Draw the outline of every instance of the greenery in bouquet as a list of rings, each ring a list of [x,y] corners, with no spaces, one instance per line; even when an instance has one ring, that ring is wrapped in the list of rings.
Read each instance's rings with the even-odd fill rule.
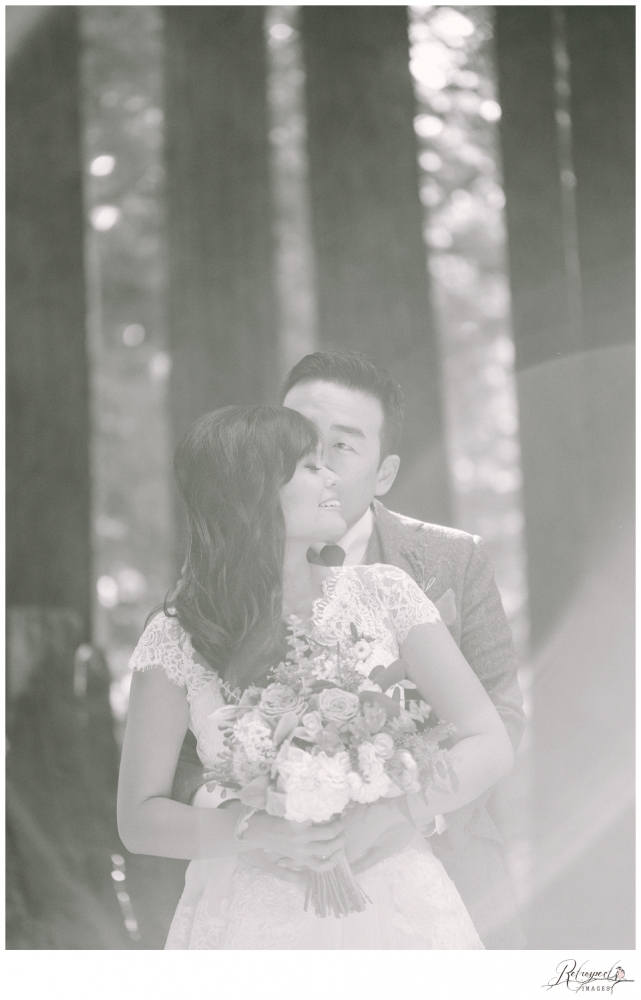
[[[367,803],[408,793],[423,793],[448,779],[456,784],[447,749],[439,746],[453,734],[453,726],[434,722],[431,707],[424,702],[406,675],[406,664],[400,659],[386,667],[377,661],[380,655],[373,640],[350,625],[350,640],[332,647],[324,646],[305,636],[300,619],[289,618],[288,655],[272,670],[272,682],[265,687],[228,692],[232,702],[211,715],[210,722],[225,730],[225,750],[214,773],[217,781],[235,790],[245,805],[300,822],[322,822],[343,811],[352,802]]]

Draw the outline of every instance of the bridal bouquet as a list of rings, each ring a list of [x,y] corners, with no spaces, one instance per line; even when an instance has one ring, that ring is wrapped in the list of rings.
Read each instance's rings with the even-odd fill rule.
[[[324,822],[343,812],[352,802],[368,803],[409,793],[424,795],[426,790],[449,776],[456,783],[447,752],[438,745],[452,734],[454,726],[431,723],[431,708],[419,697],[415,687],[406,677],[406,664],[399,659],[386,668],[378,663],[374,642],[351,625],[351,641],[329,648],[316,643],[304,635],[299,618],[290,618],[289,654],[272,672],[273,681],[263,688],[252,686],[243,691],[227,691],[233,702],[211,714],[210,723],[224,730],[226,748],[212,777],[235,792],[246,806],[297,822]],[[317,915],[340,915],[365,909],[366,900],[344,857],[332,871],[321,873],[310,871],[305,909],[311,897]]]

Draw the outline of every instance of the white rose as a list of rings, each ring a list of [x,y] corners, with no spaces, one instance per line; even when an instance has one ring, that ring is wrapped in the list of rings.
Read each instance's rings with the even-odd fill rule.
[[[377,756],[384,760],[391,758],[394,752],[394,742],[391,736],[387,733],[378,733],[373,737],[371,742],[376,752]]]

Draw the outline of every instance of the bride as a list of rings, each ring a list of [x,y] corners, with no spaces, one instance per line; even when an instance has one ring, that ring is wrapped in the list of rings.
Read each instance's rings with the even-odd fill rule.
[[[328,567],[309,564],[306,553],[313,543],[335,541],[346,532],[336,491],[338,477],[324,467],[315,426],[296,411],[276,406],[227,407],[204,416],[188,433],[176,451],[176,477],[187,508],[189,535],[186,568],[174,602],[146,627],[132,658],[133,676],[118,790],[118,824],[123,843],[131,852],[192,860],[166,945],[170,949],[479,949],[483,946],[457,891],[420,831],[432,820],[475,799],[511,769],[513,757],[510,741],[496,710],[429,599],[402,569],[384,565]],[[398,799],[385,799],[368,806],[354,804],[325,824],[299,824],[258,811],[249,818],[239,800],[219,787],[203,787],[190,806],[171,800],[172,780],[187,727],[195,734],[204,771],[213,770],[225,737],[208,722],[211,714],[225,704],[227,690],[268,683],[269,668],[283,659],[287,616],[302,618],[306,635],[329,647],[349,637],[350,623],[374,638],[384,666],[401,656],[408,663],[408,676],[438,717],[457,726],[451,758],[458,782],[456,790],[448,783],[427,793],[428,811],[420,816]],[[369,901],[363,912],[321,918],[304,906],[308,870],[330,870],[345,852]]]

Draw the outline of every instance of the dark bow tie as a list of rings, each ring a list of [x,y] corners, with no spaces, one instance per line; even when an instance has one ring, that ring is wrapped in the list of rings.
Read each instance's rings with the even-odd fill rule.
[[[308,561],[317,565],[334,566],[342,566],[344,562],[346,554],[342,547],[337,545],[325,545],[318,554],[311,548],[308,550],[307,557]]]

